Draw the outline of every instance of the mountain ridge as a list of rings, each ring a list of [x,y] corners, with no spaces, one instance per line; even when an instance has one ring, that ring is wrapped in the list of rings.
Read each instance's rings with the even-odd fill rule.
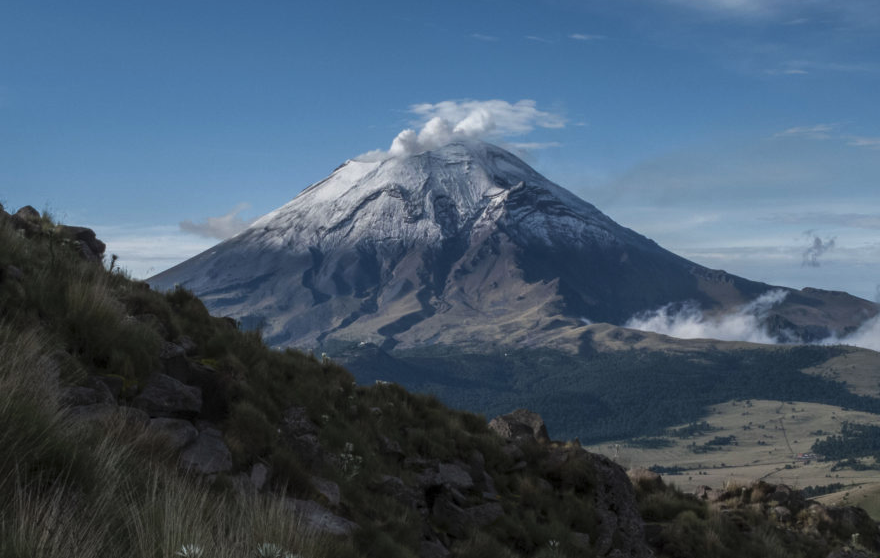
[[[357,340],[379,344],[388,349],[436,343],[500,342],[518,331],[576,325],[581,321],[623,324],[632,316],[673,303],[693,301],[708,312],[728,313],[775,287],[701,266],[664,249],[651,240],[614,222],[592,205],[550,181],[515,156],[494,145],[468,139],[415,155],[374,160],[348,160],[325,179],[306,188],[290,202],[259,219],[248,230],[148,280],[154,288],[167,289],[179,284],[200,295],[211,310],[240,319],[246,327],[260,327],[272,345],[318,347],[330,340]],[[778,334],[812,341],[850,330],[877,312],[872,302],[823,291],[785,289],[790,295],[772,314],[770,324]]]

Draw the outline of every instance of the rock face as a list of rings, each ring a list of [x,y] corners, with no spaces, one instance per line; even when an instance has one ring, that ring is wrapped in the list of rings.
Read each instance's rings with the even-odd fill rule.
[[[240,234],[179,265],[148,280],[156,289],[169,289],[178,284],[198,293],[215,314],[232,316],[248,327],[260,327],[271,345],[316,347],[328,341],[369,341],[385,350],[429,344],[532,343],[542,328],[578,328],[584,319],[621,325],[636,313],[654,310],[674,302],[694,301],[708,311],[733,311],[774,287],[699,266],[660,247],[656,243],[614,222],[595,207],[545,178],[510,152],[479,141],[457,141],[432,151],[377,161],[349,160],[325,179],[305,189],[293,201],[263,217]],[[790,296],[766,317],[775,332],[794,332],[810,338],[857,325],[878,312],[872,303],[839,292],[783,289]]]

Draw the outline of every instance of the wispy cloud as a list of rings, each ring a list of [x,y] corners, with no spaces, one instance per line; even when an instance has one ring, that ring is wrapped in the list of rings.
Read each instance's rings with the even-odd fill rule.
[[[249,208],[249,204],[241,203],[233,208],[230,212],[224,215],[216,217],[208,217],[202,222],[198,223],[188,220],[183,221],[179,223],[179,227],[182,232],[193,234],[207,238],[212,238],[222,240],[232,237],[248,227],[253,221],[252,219],[248,220],[242,219],[239,215],[245,210]]]
[[[529,151],[546,149],[550,148],[559,147],[563,144],[559,142],[515,142],[512,143],[505,144],[516,149],[521,150]]]
[[[556,41],[554,41],[540,36],[532,35],[528,35],[524,37],[527,40],[536,42],[547,43],[552,43]]]
[[[790,68],[786,69],[767,69],[763,72],[768,75],[807,75],[810,73],[808,71],[800,68]]]
[[[588,41],[601,40],[606,38],[606,35],[594,34],[575,33],[568,35],[568,38],[575,40],[582,41]]]
[[[474,39],[486,42],[497,42],[501,39],[496,36],[483,34],[479,33],[474,33],[470,35]]]
[[[832,133],[838,129],[838,124],[816,124],[816,125],[792,127],[773,135],[778,138],[785,137],[795,137],[819,140],[832,139]]]
[[[793,127],[774,134],[773,138],[801,138],[815,140],[832,140],[843,141],[849,146],[872,149],[880,149],[880,137],[847,135],[840,132],[841,125],[832,123],[830,124],[821,124]]]
[[[880,230],[880,215],[876,214],[820,212],[807,212],[803,213],[789,213],[775,214],[768,217],[759,217],[760,220],[789,224],[801,224],[843,227],[857,229]]]
[[[852,146],[869,148],[872,149],[880,149],[880,137],[872,137],[854,136],[850,136],[848,139],[847,144]]]

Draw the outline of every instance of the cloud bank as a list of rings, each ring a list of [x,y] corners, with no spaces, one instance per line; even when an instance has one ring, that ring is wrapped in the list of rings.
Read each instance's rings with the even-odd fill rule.
[[[410,112],[417,116],[418,130],[411,128],[401,131],[394,139],[388,152],[375,151],[359,156],[360,160],[380,159],[415,154],[440,147],[455,139],[496,139],[527,134],[537,128],[556,129],[565,127],[566,119],[560,115],[538,109],[534,100],[526,99],[513,103],[501,100],[466,100],[416,104],[410,107]],[[535,147],[551,147],[556,143],[533,143],[520,144]]]
[[[237,205],[227,214],[217,217],[209,217],[204,221],[199,223],[195,223],[189,220],[185,220],[179,223],[179,227],[182,232],[193,234],[203,237],[224,240],[233,236],[244,230],[254,221],[253,219],[245,220],[239,217],[239,214],[250,207],[248,204],[242,203]]]
[[[861,325],[858,330],[848,335],[841,337],[834,336],[822,341],[823,345],[833,345],[840,344],[851,345],[868,349],[880,352],[880,313],[876,316],[868,320]]]
[[[715,339],[725,341],[739,341],[769,344],[780,344],[779,340],[768,331],[765,321],[771,309],[785,300],[788,292],[779,288],[766,292],[734,313],[721,316],[706,316],[695,303],[670,304],[653,311],[641,313],[631,318],[625,323],[624,327],[657,333],[683,339]],[[820,345],[835,345],[842,344],[880,351],[880,313],[878,315],[864,322],[856,331],[844,336],[832,336],[814,343]]]
[[[684,339],[715,339],[727,341],[744,341],[758,343],[773,344],[777,342],[762,323],[771,308],[785,299],[788,291],[777,289],[765,293],[732,314],[714,317],[706,316],[695,303],[689,302],[682,305],[667,305],[657,310],[636,315],[626,322],[624,327],[663,334]]]

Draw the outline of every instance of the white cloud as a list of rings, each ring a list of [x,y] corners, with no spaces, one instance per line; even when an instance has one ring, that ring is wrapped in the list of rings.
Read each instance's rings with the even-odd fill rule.
[[[110,226],[94,225],[94,230],[107,246],[106,255],[115,254],[119,257],[118,266],[126,270],[135,278],[144,279],[167,269],[211,247],[217,241],[197,237],[182,233],[178,226],[152,226],[148,227],[132,226]]]
[[[684,339],[714,339],[730,341],[742,341],[771,344],[777,341],[768,333],[762,322],[771,308],[784,300],[788,292],[778,289],[767,292],[739,309],[734,313],[721,316],[706,316],[695,303],[687,303],[677,306],[667,305],[657,310],[632,317],[624,326],[629,328],[658,333]]]
[[[823,140],[832,138],[832,134],[838,128],[838,124],[815,124],[817,125],[793,127],[777,133],[773,136],[778,138],[785,137],[792,137],[812,139]]]
[[[526,99],[512,104],[502,100],[479,101],[475,100],[447,101],[412,105],[409,110],[420,118],[416,123],[422,126],[419,130],[405,129],[396,136],[387,154],[377,151],[362,155],[360,159],[413,154],[439,147],[456,138],[493,139],[524,135],[536,128],[558,129],[565,126],[566,120],[560,115],[537,109],[535,101]],[[551,147],[552,143],[533,144],[542,147]]]
[[[543,37],[532,35],[528,35],[524,37],[526,38],[525,39],[532,41],[544,43],[550,43],[555,42],[550,40]]]
[[[204,222],[196,223],[186,220],[179,223],[179,227],[182,232],[189,233],[208,238],[212,238],[222,240],[233,236],[245,229],[253,222],[253,219],[245,220],[238,216],[250,206],[247,204],[242,203],[237,205],[227,214],[217,217],[207,217]]]
[[[786,69],[771,69],[765,70],[765,73],[769,75],[807,75],[810,73],[808,71],[800,68],[788,68]]]
[[[788,2],[785,0],[668,0],[674,3],[687,7],[705,11],[716,11],[747,15],[761,15],[774,13]]]
[[[859,147],[863,147],[873,149],[880,149],[880,137],[866,137],[854,136],[849,138],[848,145]]]
[[[880,313],[876,316],[868,320],[861,325],[858,330],[849,335],[841,337],[832,337],[827,339],[822,342],[824,344],[843,344],[856,346],[876,351],[880,351]]]
[[[571,39],[581,41],[589,41],[605,39],[606,37],[603,35],[595,34],[591,34],[575,33],[568,36]]]
[[[477,33],[472,33],[471,37],[478,40],[486,42],[498,42],[500,39],[496,36],[488,35]]]

